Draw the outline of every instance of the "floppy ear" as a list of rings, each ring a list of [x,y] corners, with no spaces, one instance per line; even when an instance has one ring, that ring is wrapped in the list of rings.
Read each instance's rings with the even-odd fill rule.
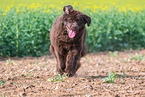
[[[69,14],[73,11],[73,7],[70,5],[66,5],[68,6],[64,6],[63,9],[64,13]]]
[[[85,24],[86,22],[89,27],[91,23],[91,18],[89,16],[85,15],[84,14],[84,18]]]

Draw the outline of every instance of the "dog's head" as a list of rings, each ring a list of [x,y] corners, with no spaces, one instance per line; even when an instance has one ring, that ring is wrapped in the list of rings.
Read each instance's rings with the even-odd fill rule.
[[[76,34],[85,28],[85,24],[87,24],[89,27],[91,23],[91,18],[85,14],[82,13],[82,12],[72,9],[74,8],[70,5],[66,6],[64,6],[63,11],[64,11],[63,18],[63,24],[66,28],[69,36],[70,38],[74,38]]]

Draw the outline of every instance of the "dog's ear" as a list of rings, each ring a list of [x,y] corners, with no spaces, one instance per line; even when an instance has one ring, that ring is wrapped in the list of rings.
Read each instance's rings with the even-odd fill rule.
[[[69,14],[73,11],[73,7],[70,5],[66,5],[68,6],[65,6],[64,5],[63,10],[65,14]]]
[[[84,18],[85,24],[86,22],[89,27],[91,23],[91,18],[89,16],[85,15],[84,14]]]

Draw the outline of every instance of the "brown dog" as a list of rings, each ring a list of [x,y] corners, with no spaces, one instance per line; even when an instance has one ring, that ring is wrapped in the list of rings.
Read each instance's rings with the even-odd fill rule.
[[[74,8],[70,5],[67,6],[64,6],[63,10],[64,12],[61,16],[57,17],[52,26],[50,33],[50,42],[51,40],[50,50],[51,54],[56,58],[57,62],[57,70],[61,75],[64,73],[66,73],[69,77],[74,75],[80,66],[80,58],[84,56],[86,53],[86,49],[85,40],[87,32],[86,28],[85,27],[86,22],[88,26],[91,24],[91,18],[88,16],[79,11],[72,9]]]

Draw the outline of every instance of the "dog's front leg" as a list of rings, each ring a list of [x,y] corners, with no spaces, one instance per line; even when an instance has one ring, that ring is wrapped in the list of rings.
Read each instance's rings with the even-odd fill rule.
[[[65,71],[66,75],[70,77],[74,75],[80,66],[80,60],[79,53],[77,49],[72,49],[74,50],[70,50],[67,55],[66,60],[66,67]]]
[[[65,67],[67,67],[65,65],[65,61],[64,56],[59,53],[60,52],[55,51],[57,63],[56,69],[57,67],[57,72],[62,75],[63,75]]]

